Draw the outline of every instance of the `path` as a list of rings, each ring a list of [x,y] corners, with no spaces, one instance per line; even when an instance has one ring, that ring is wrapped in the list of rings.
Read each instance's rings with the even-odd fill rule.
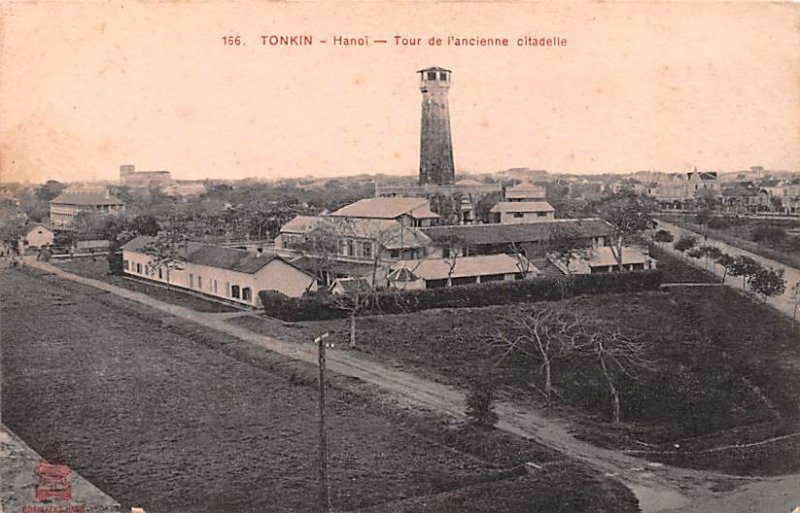
[[[700,234],[674,224],[658,220],[659,227],[670,231],[676,240],[683,235],[690,235],[696,237],[701,245],[708,245],[717,247],[724,252],[733,256],[747,256],[759,262],[762,266],[784,271],[784,276],[787,284],[785,292],[781,295],[768,300],[769,304],[790,317],[794,315],[795,304],[792,298],[791,286],[800,281],[800,270],[796,269],[775,261],[711,238],[706,239]],[[721,278],[725,270],[721,266],[713,262],[706,263],[705,259],[696,260],[689,258],[690,262],[699,267],[707,269]],[[725,281],[726,285],[739,289],[743,288],[742,278],[729,277]],[[670,244],[659,244],[662,248],[674,254],[681,256]],[[688,258],[682,255],[683,260]]]
[[[557,420],[505,403],[499,403],[496,408],[499,418],[497,427],[555,449],[570,457],[577,459],[623,482],[637,495],[643,513],[664,511],[687,512],[703,511],[710,513],[743,513],[753,511],[745,498],[779,489],[800,490],[800,475],[760,479],[739,479],[740,483],[754,481],[760,486],[740,488],[721,497],[738,497],[716,506],[718,497],[708,489],[715,479],[738,479],[731,476],[659,465],[612,450],[601,448],[575,438],[569,433],[567,425]],[[349,353],[332,350],[327,354],[327,365],[331,371],[344,375],[351,376],[376,385],[401,402],[442,412],[458,418],[462,418],[465,405],[464,394],[455,388],[421,378],[415,375],[358,358]],[[303,345],[285,342],[253,332],[226,322],[228,315],[202,313],[160,301],[145,294],[125,289],[100,281],[72,274],[46,263],[32,261],[31,265],[66,279],[102,290],[230,335],[272,351],[313,365],[317,365],[317,352],[313,344]],[[774,510],[759,508],[760,513],[785,513],[800,504],[800,491],[796,498],[788,497]],[[696,509],[698,504],[704,505],[701,510]]]

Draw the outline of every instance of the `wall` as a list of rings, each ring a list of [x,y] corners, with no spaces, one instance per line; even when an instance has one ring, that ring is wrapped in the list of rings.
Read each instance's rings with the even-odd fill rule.
[[[259,306],[258,292],[262,290],[277,290],[291,297],[300,297],[307,289],[314,291],[317,287],[315,281],[308,275],[288,264],[279,260],[274,260],[254,274],[243,273],[186,262],[182,264],[183,269],[170,269],[168,284],[224,299],[253,306]],[[123,267],[123,273],[167,284],[167,271],[163,268],[160,278],[157,269],[153,274],[148,273],[147,265],[151,259],[147,255],[123,250],[123,263],[128,260],[128,268]],[[250,288],[251,294],[249,301],[242,298],[244,288]],[[232,296],[233,286],[239,286],[239,299]],[[137,264],[141,266],[141,272],[137,272]]]

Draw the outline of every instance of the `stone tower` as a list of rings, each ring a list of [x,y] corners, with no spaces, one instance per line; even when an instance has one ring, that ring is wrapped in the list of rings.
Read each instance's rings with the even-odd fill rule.
[[[419,180],[420,185],[428,184],[445,185],[454,183],[454,163],[450,127],[448,100],[448,93],[451,83],[450,76],[452,71],[437,67],[431,67],[417,71],[421,74],[420,89],[423,95],[422,104],[421,138]]]

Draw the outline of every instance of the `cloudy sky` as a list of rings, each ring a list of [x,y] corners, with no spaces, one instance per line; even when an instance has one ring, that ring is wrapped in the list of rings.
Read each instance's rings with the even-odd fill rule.
[[[413,174],[418,167],[420,100],[416,70],[433,64],[453,69],[450,109],[457,171],[493,171],[516,166],[583,173],[702,169],[735,170],[759,164],[772,169],[800,169],[800,9],[797,4],[655,3],[386,3],[340,4],[248,2],[39,2],[2,3],[0,62],[0,180],[71,180],[114,179],[120,164],[131,163],[141,170],[169,169],[177,179],[348,175],[359,173]],[[508,37],[509,47],[428,47],[429,36]],[[263,46],[260,35],[312,35],[314,45],[294,47]],[[564,37],[566,47],[517,47],[518,37]],[[334,35],[371,38],[367,47],[332,46]],[[423,38],[423,46],[397,47],[392,43],[395,35]],[[225,35],[239,35],[245,46],[225,46]]]

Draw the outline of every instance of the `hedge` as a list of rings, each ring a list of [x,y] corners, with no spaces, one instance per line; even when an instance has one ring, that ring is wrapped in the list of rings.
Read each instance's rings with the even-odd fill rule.
[[[663,281],[663,273],[659,270],[645,270],[641,271],[586,274],[552,277],[543,277],[527,280],[496,282],[480,284],[408,291],[379,291],[367,299],[366,306],[360,309],[357,315],[397,314],[439,308],[481,307],[514,303],[559,300],[583,294],[593,294],[635,292],[658,289]],[[291,298],[274,291],[260,291],[259,295],[267,315],[289,322],[313,320],[328,320],[345,318],[349,314],[346,310],[339,308],[328,299],[321,295],[313,298]]]

